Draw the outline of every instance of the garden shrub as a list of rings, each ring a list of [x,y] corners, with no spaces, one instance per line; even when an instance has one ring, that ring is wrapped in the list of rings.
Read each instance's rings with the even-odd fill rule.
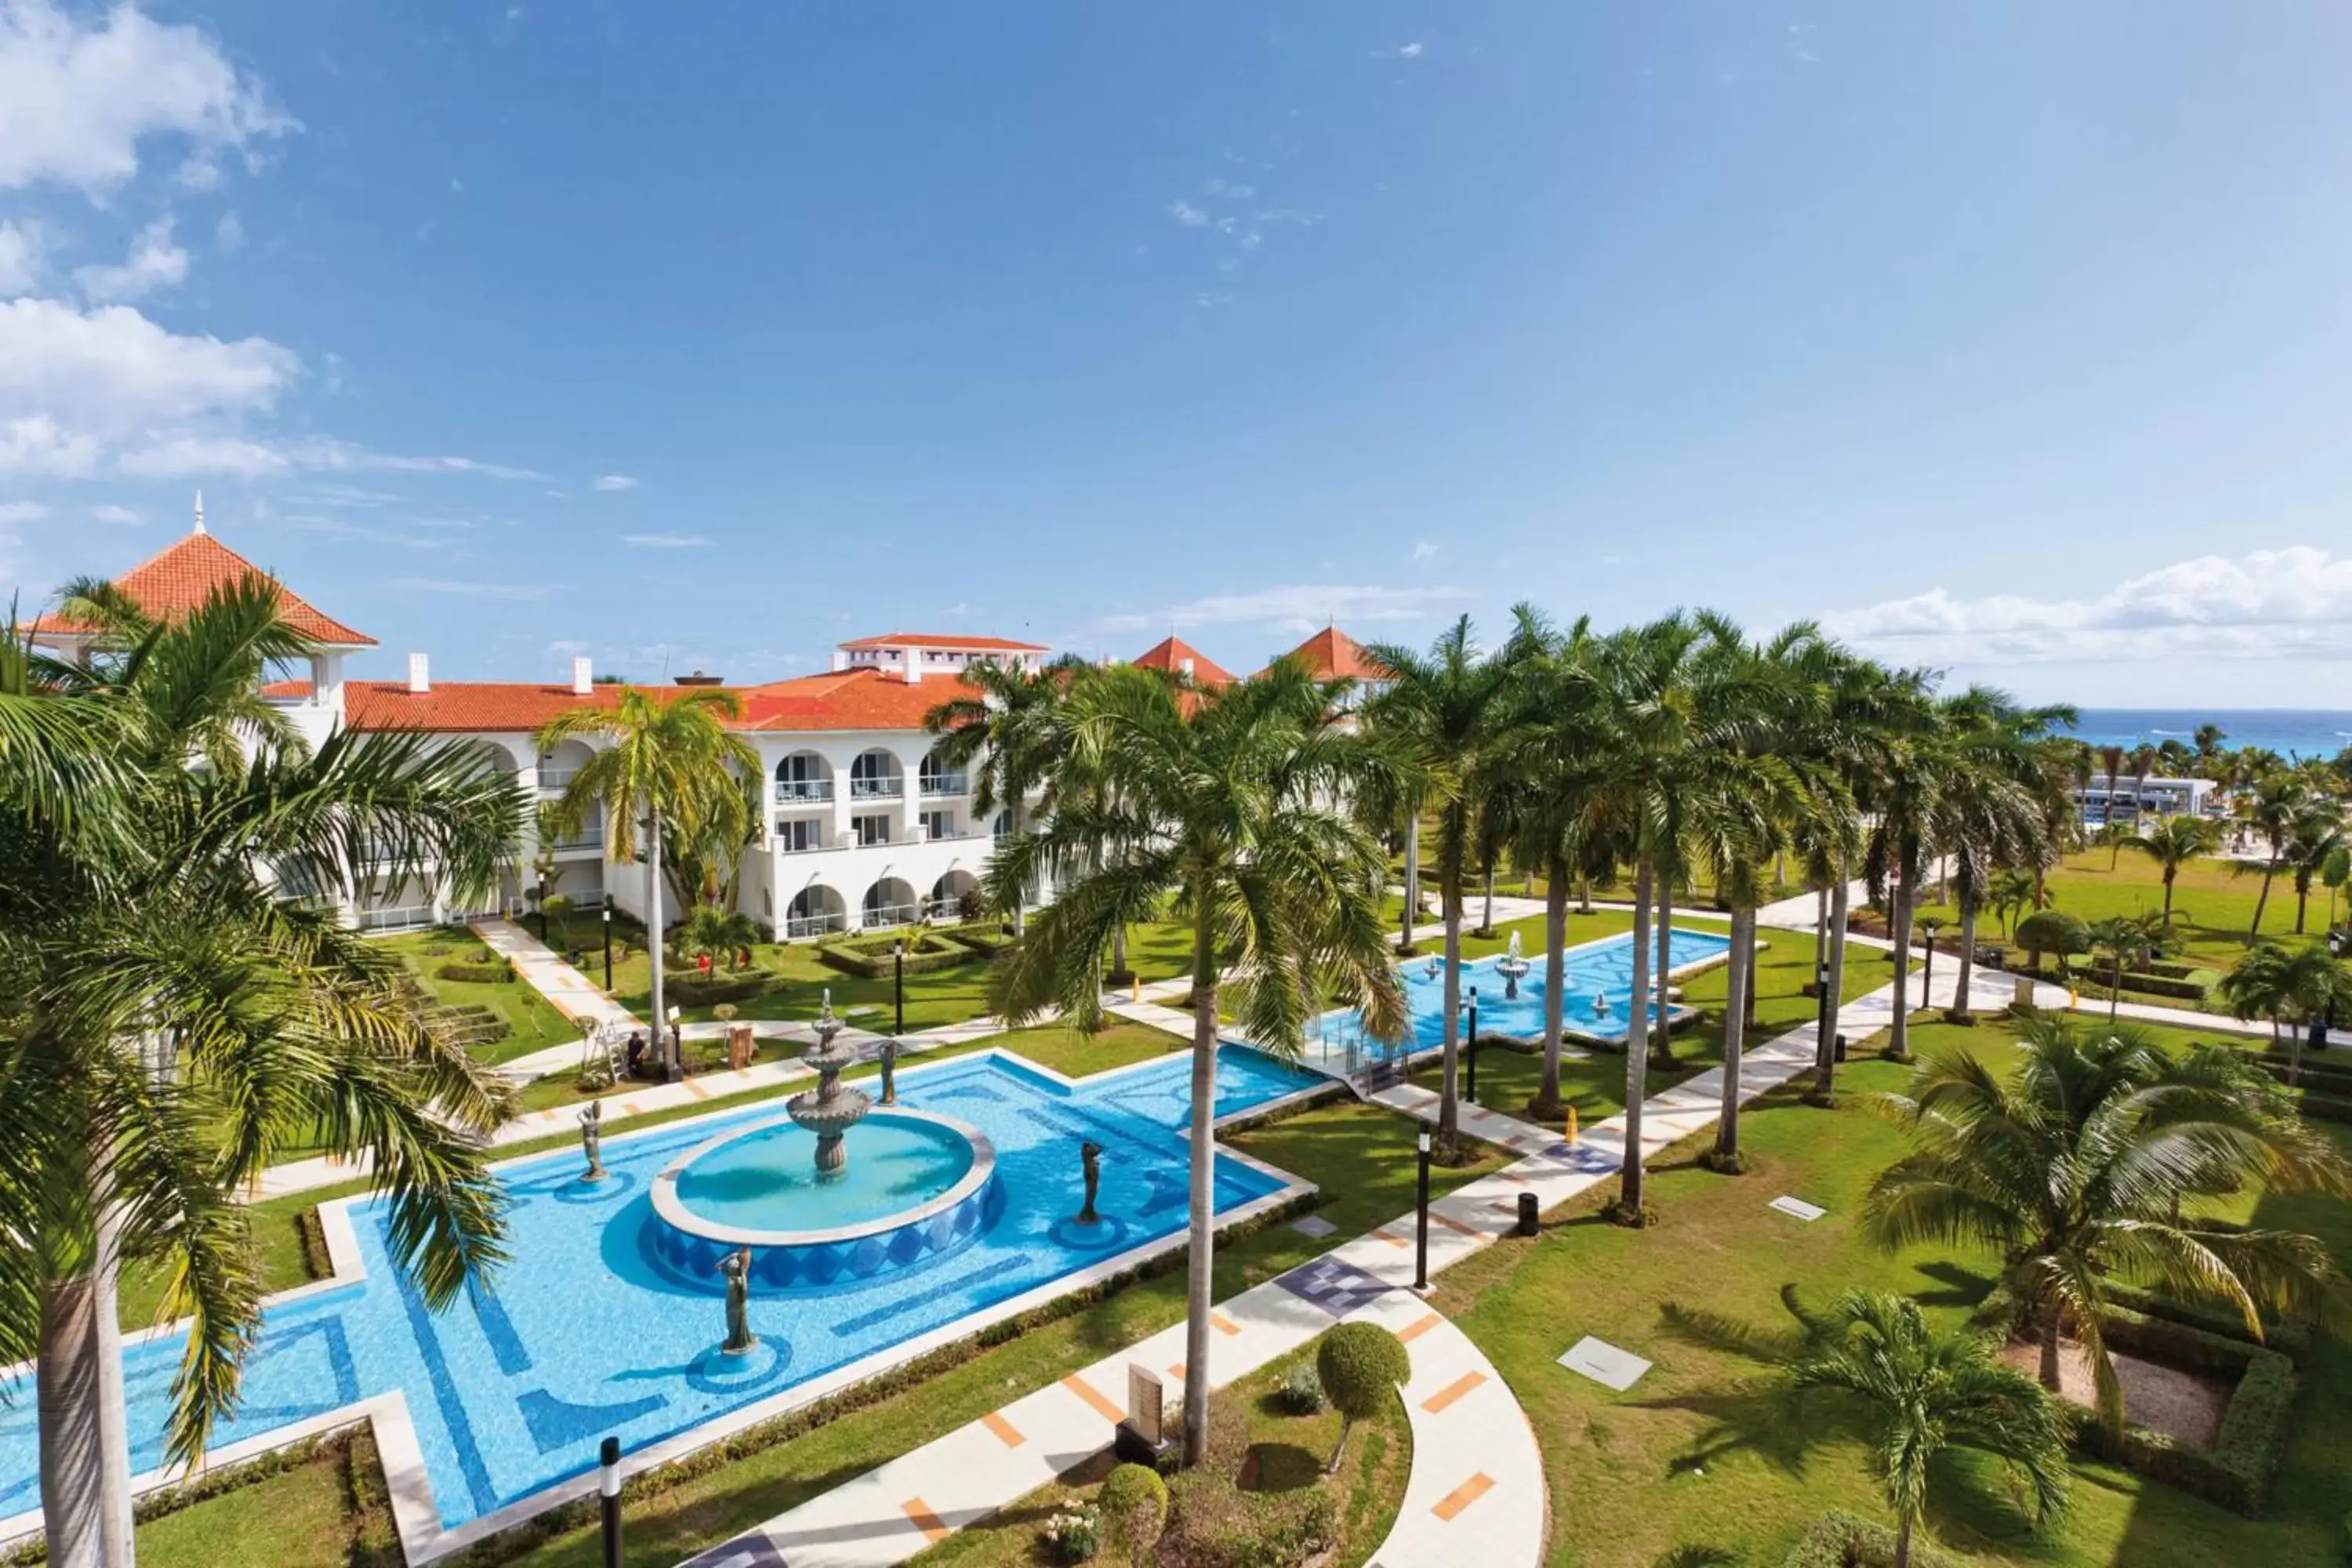
[[[982,955],[992,957],[1013,946],[1018,940],[1010,933],[993,925],[978,925],[967,923],[939,933],[946,940],[963,946]]]
[[[1785,1562],[1784,1568],[1890,1568],[1895,1561],[1896,1532],[1892,1529],[1841,1510],[1832,1510],[1816,1521]],[[1922,1542],[1915,1531],[1910,1558],[1913,1568],[1957,1568],[1954,1559]]]
[[[2078,916],[2061,910],[2052,909],[2036,911],[2018,922],[2013,937],[2014,944],[2027,952],[2029,966],[2042,954],[2072,955],[2088,951],[2090,943],[2088,924]]]
[[[1054,1563],[1064,1564],[1081,1564],[1096,1558],[1101,1542],[1101,1521],[1097,1509],[1074,1498],[1066,1498],[1047,1521],[1042,1536]]]
[[[511,965],[500,959],[487,963],[474,962],[450,962],[436,966],[435,973],[437,978],[446,981],[477,984],[501,984],[514,982],[516,976]]]
[[[1166,1525],[1170,1502],[1167,1486],[1157,1472],[1149,1467],[1129,1463],[1115,1467],[1097,1493],[1097,1503],[1104,1542],[1122,1553],[1131,1563],[1148,1562],[1150,1551],[1158,1542]]]
[[[2224,1307],[2199,1302],[2184,1302],[2150,1290],[2112,1282],[2105,1289],[2110,1306],[2147,1318],[2172,1322],[2223,1338],[2252,1343],[2242,1317]],[[2286,1355],[2299,1364],[2309,1358],[2314,1344],[2312,1325],[2299,1319],[2265,1312],[2262,1345]]]
[[[1376,1416],[1411,1375],[1410,1353],[1393,1332],[1373,1322],[1345,1322],[1326,1332],[1317,1351],[1316,1368],[1323,1391],[1343,1417],[1341,1432],[1327,1468],[1336,1468],[1353,1423]]]
[[[693,973],[665,978],[665,1000],[678,1005],[698,1007],[743,1002],[771,994],[783,987],[782,978],[770,971],[756,971],[730,973],[715,971],[708,980]]]
[[[1291,1368],[1285,1377],[1277,1394],[1279,1405],[1288,1413],[1298,1415],[1310,1415],[1320,1413],[1329,1402],[1315,1366],[1310,1363],[1301,1362]]]
[[[2196,1372],[2237,1376],[2237,1386],[2226,1408],[2217,1441],[2210,1450],[2183,1443],[2163,1433],[2132,1425],[2111,1439],[2089,1411],[2076,1412],[2077,1445],[2142,1474],[2252,1518],[2263,1512],[2289,1434],[2297,1381],[2294,1363],[2284,1353],[2186,1325],[2126,1310],[2113,1310],[2103,1326],[2110,1347],[2148,1354],[2154,1359]]]
[[[1170,1487],[1170,1518],[1160,1546],[1160,1560],[1177,1568],[1300,1568],[1329,1546],[1336,1530],[1337,1510],[1331,1489],[1319,1484],[1283,1492],[1251,1493],[1240,1489],[1230,1467],[1206,1467],[1180,1475]]]
[[[890,947],[893,940],[885,938],[821,943],[815,952],[819,961],[845,973],[868,979],[889,979],[898,968]],[[950,968],[971,961],[975,955],[972,950],[928,932],[906,938],[908,949],[904,959],[904,973],[910,976]]]

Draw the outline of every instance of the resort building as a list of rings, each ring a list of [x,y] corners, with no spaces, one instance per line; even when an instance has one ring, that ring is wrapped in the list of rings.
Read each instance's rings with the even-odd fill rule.
[[[1011,830],[1008,813],[980,818],[969,769],[949,765],[924,721],[942,702],[982,694],[964,675],[983,660],[1038,670],[1052,650],[1043,644],[991,637],[897,632],[839,643],[826,672],[755,684],[726,684],[698,672],[661,689],[726,685],[741,705],[733,726],[760,755],[763,784],[760,837],[745,849],[736,885],[737,907],[785,940],[963,918],[971,910],[995,837]],[[438,680],[425,652],[407,654],[404,679],[349,679],[344,658],[379,645],[280,586],[288,620],[319,642],[304,670],[274,672],[262,693],[315,742],[338,727],[356,731],[414,731],[484,745],[533,799],[555,800],[592,753],[593,742],[574,738],[542,755],[534,738],[541,726],[568,710],[616,705],[622,686],[594,681],[588,658],[572,658],[568,679],[551,681]],[[478,900],[459,900],[432,865],[373,865],[342,913],[360,929],[392,932],[523,910],[541,888],[540,843],[529,834],[499,885]],[[135,604],[159,619],[194,607],[216,587],[267,574],[205,531],[199,499],[195,530],[114,583]],[[642,918],[648,906],[643,863],[611,858],[602,816],[593,815],[549,847],[545,892]],[[1318,675],[1364,677],[1375,670],[1355,641],[1330,626],[1292,651]],[[1172,635],[1134,662],[1213,689],[1235,678]],[[92,646],[100,628],[53,616],[34,624],[36,640],[68,654]],[[673,892],[664,912],[678,915]]]
[[[2074,792],[2086,821],[2095,824],[2112,820],[2132,821],[2144,815],[2166,816],[2188,814],[2219,813],[2221,806],[2214,795],[2218,781],[2200,778],[2150,777],[2141,780],[2095,773]]]

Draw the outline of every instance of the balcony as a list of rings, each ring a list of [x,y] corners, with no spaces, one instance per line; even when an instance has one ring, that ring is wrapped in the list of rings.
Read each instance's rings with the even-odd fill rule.
[[[541,764],[537,769],[537,787],[541,794],[558,794],[566,789],[580,770],[576,768],[557,768]]]
[[[881,930],[914,923],[918,915],[917,906],[910,904],[879,906],[865,910],[862,916],[862,925],[865,930]]]
[[[362,932],[380,933],[412,931],[434,926],[436,922],[433,907],[426,904],[362,910],[357,912],[357,929]]]
[[[845,918],[843,914],[836,912],[803,917],[788,917],[781,923],[784,940],[801,940],[820,937],[844,929]]]
[[[600,849],[604,841],[601,828],[588,828],[574,836],[560,837],[554,841],[551,847],[557,852]]]
[[[773,781],[773,798],[776,805],[788,805],[830,802],[834,797],[834,783],[831,779],[780,780]]]
[[[904,779],[898,775],[884,778],[852,778],[851,783],[851,799],[856,800],[899,799],[904,794]]]
[[[969,794],[969,779],[966,773],[923,774],[919,780],[919,794],[924,798],[947,798],[961,797]]]

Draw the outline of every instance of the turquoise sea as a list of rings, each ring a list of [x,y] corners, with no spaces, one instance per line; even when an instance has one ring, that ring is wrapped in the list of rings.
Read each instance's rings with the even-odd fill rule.
[[[2227,747],[2263,747],[2285,756],[2331,757],[2352,746],[2352,711],[2276,709],[2202,710],[2084,709],[2081,710],[2074,736],[2094,745],[2159,745],[2168,738],[2190,745],[2200,725],[2216,723],[2225,731]]]

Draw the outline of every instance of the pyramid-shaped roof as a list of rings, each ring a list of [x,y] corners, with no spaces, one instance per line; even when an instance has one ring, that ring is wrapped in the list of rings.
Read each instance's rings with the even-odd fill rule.
[[[1179,637],[1171,635],[1132,661],[1136,667],[1161,670],[1177,676],[1188,673],[1196,684],[1205,687],[1220,687],[1233,683],[1235,677]]]
[[[164,622],[199,607],[215,590],[257,577],[275,584],[286,622],[303,637],[320,645],[353,647],[376,646],[376,640],[317,610],[271,576],[204,531],[199,527],[154,556],[114,579],[113,585],[150,617]],[[69,616],[53,615],[34,622],[33,634],[88,637],[100,628]]]
[[[1313,635],[1286,656],[1300,663],[1311,674],[1321,679],[1350,679],[1379,681],[1390,679],[1390,672],[1368,656],[1361,646],[1333,625]]]

